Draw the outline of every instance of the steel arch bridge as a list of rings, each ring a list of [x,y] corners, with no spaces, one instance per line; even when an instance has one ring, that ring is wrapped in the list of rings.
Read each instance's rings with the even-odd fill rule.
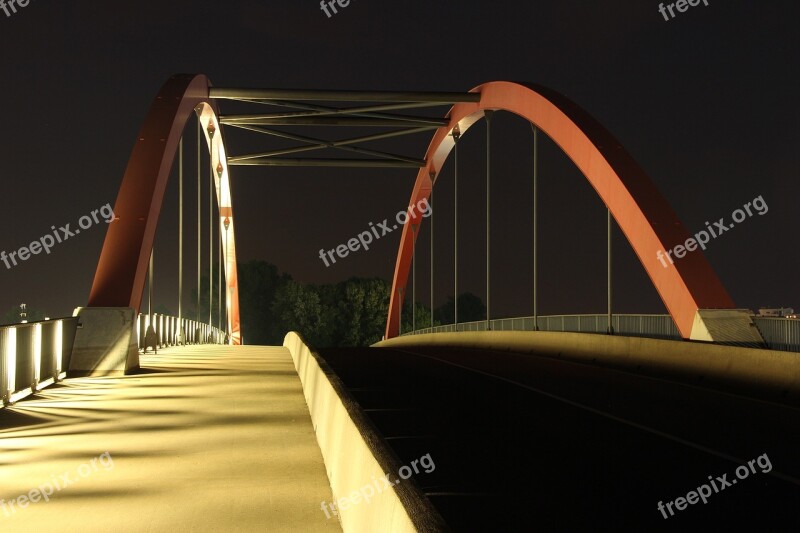
[[[541,86],[497,81],[478,86],[468,93],[436,93],[214,89],[204,75],[176,75],[167,81],[152,104],[133,149],[115,205],[116,220],[109,226],[89,298],[89,307],[129,307],[140,309],[149,260],[167,183],[183,131],[193,112],[201,122],[212,161],[221,232],[226,228],[228,237],[223,250],[228,328],[233,345],[241,342],[235,237],[229,165],[390,167],[417,168],[418,173],[408,206],[428,198],[438,175],[455,144],[453,133],[463,134],[489,111],[505,110],[524,118],[548,135],[576,165],[608,208],[639,259],[683,337],[690,338],[699,310],[734,309],[734,303],[702,253],[693,253],[666,269],[656,259],[656,253],[690,237],[665,199],[635,160],[601,124],[563,95]],[[399,244],[386,327],[386,338],[397,337],[414,244],[423,217],[410,209]],[[305,143],[299,147],[238,156],[229,156],[220,124]],[[391,132],[334,141],[321,140],[275,130],[276,125],[376,126],[398,128]],[[435,131],[424,160],[354,146],[359,143],[422,132]],[[286,112],[221,117],[215,100],[224,99],[289,108]],[[453,106],[443,119],[384,113],[396,110],[446,105]],[[373,157],[357,159],[284,158],[321,149],[333,149]],[[299,102],[358,102],[370,105],[345,109]]]

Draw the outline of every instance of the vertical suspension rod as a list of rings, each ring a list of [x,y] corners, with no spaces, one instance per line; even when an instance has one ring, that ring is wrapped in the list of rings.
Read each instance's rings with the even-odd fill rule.
[[[533,330],[537,332],[538,328],[538,128],[533,124],[531,124],[533,132],[533,230],[533,323]]]
[[[179,249],[178,256],[178,322],[180,327],[182,316],[183,280],[183,202],[184,198],[183,185],[183,137],[182,135],[179,144],[179,204],[178,245]]]
[[[490,257],[491,246],[490,223],[490,209],[491,205],[490,201],[491,185],[491,122],[493,111],[485,110],[486,132],[486,227],[486,330],[491,330],[490,297],[490,268],[491,264]]]
[[[453,132],[454,144],[454,323],[456,331],[458,330],[458,240],[458,187],[459,165],[459,157],[458,148],[460,136],[460,131],[457,127]]]

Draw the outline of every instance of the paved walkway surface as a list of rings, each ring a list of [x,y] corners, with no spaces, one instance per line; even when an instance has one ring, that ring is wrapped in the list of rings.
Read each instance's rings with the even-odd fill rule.
[[[123,377],[70,379],[0,412],[0,532],[155,532],[342,531],[337,519],[327,519],[319,506],[333,497],[299,380],[286,348],[205,346],[168,349],[142,358],[142,373]]]

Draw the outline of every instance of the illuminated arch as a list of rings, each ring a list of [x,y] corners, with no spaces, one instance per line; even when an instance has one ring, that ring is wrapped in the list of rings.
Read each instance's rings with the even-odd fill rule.
[[[225,218],[229,223],[223,253],[227,299],[228,323],[232,344],[241,344],[241,338],[235,242],[235,225],[232,209],[227,157],[219,123],[216,105],[209,97],[210,82],[204,75],[176,75],[166,82],[151,106],[130,157],[114,208],[115,219],[109,226],[96,272],[88,303],[89,307],[131,307],[139,311],[157,225],[168,180],[183,131],[192,113],[196,113],[204,128],[206,141],[212,157],[219,214],[220,234],[226,235]],[[208,130],[216,132],[212,137]]]
[[[408,205],[414,205],[428,197],[437,175],[453,147],[452,131],[457,127],[462,134],[483,116],[485,110],[506,110],[527,119],[550,137],[583,173],[609,209],[640,260],[683,337],[689,339],[697,311],[701,309],[732,309],[735,305],[700,250],[689,254],[666,268],[657,259],[657,252],[669,250],[678,244],[685,242],[689,235],[670,206],[641,168],[613,136],[590,115],[564,96],[544,87],[506,82],[491,82],[471,90],[481,94],[481,102],[456,104],[448,115],[450,123],[436,132],[426,155],[427,166],[420,170]],[[386,339],[399,334],[400,308],[405,295],[412,254],[413,224],[421,224],[422,218],[416,212],[409,212],[409,221],[404,225],[396,263],[386,329]]]

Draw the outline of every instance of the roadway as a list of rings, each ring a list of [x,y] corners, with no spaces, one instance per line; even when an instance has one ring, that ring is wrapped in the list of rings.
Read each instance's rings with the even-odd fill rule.
[[[324,349],[319,352],[342,380],[404,465],[429,454],[436,467],[431,473],[420,472],[413,477],[454,531],[635,531],[757,528],[761,530],[798,530],[800,520],[800,409],[590,365],[527,354],[440,348],[365,348],[361,349]],[[667,504],[709,482],[711,475],[718,491],[693,505],[683,502]],[[737,466],[761,457],[744,480],[735,475]]]

